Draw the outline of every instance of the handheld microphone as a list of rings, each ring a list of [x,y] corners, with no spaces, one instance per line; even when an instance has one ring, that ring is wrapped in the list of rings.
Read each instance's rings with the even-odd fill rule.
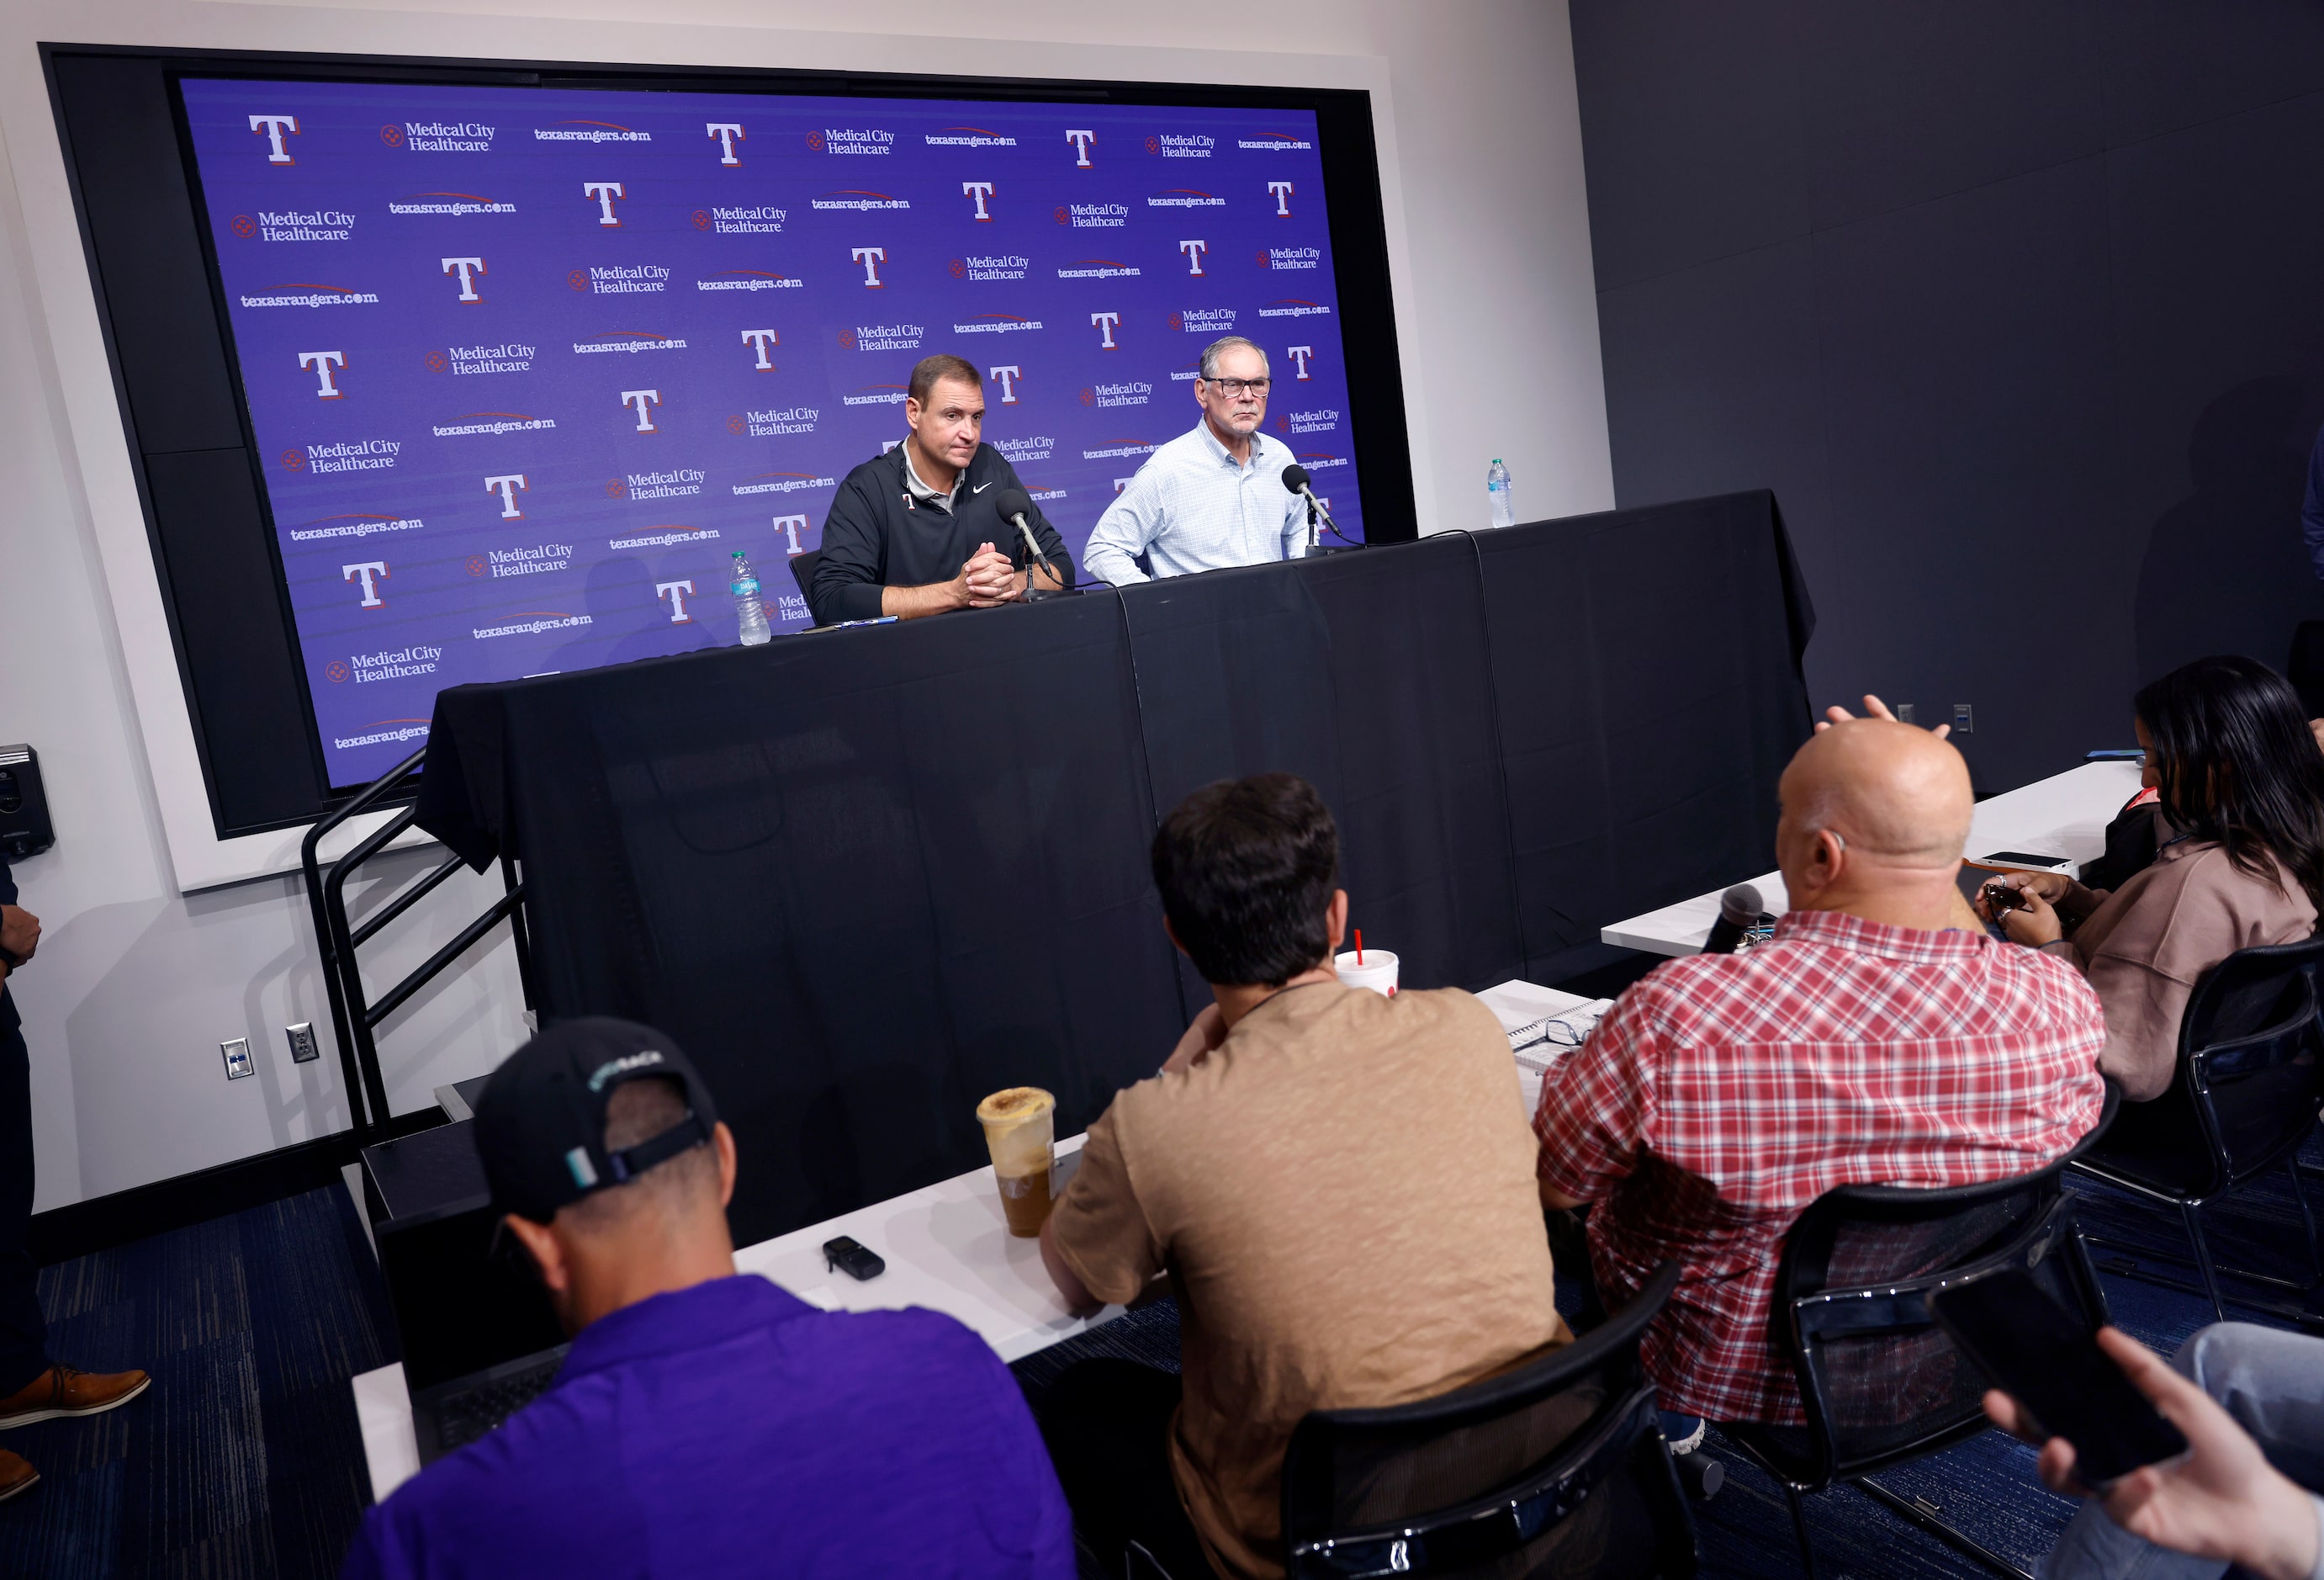
[[[1702,948],[1704,954],[1729,954],[1734,953],[1745,932],[1757,923],[1762,909],[1762,896],[1755,885],[1738,882],[1721,895],[1720,918],[1711,929]]]
[[[995,501],[996,508],[1003,519],[1014,525],[1022,536],[1031,559],[1062,587],[1064,580],[1054,569],[1031,531],[1027,518],[1033,507],[1027,492],[1020,487],[1013,485],[1000,493]],[[1051,590],[1034,587],[1028,575],[1025,596],[1028,602],[1051,595]]]

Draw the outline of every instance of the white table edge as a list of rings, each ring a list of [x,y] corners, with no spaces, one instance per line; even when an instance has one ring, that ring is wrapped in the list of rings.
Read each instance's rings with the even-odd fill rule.
[[[350,1381],[374,1501],[382,1501],[420,1469],[413,1414],[401,1361],[355,1375]],[[989,1165],[740,1249],[734,1252],[737,1274],[770,1277],[757,1267],[804,1245],[816,1246],[845,1232],[848,1222],[862,1213],[938,1197],[950,1189],[992,1189]],[[1010,1334],[998,1340],[964,1321],[1006,1363],[1012,1363],[1114,1320],[1125,1312],[1121,1306],[1109,1306],[1088,1317],[1065,1317],[1038,1327]],[[1056,1150],[1060,1161],[1077,1155],[1086,1136],[1078,1134],[1057,1141]],[[779,1285],[803,1298],[804,1291]]]
[[[1969,865],[1997,848],[2020,844],[2066,843],[2065,833],[2077,825],[2048,819],[2049,829],[1979,830],[1979,824],[2015,823],[2017,809],[2070,791],[2064,781],[2076,780],[2070,797],[2078,802],[2086,788],[2091,806],[2079,815],[2083,822],[2103,803],[2107,819],[2136,791],[2137,768],[2124,762],[2103,761],[2085,762],[1977,803],[1967,855]],[[1701,937],[1709,930],[1721,891],[1713,891],[1608,924],[1600,929],[1601,942],[1666,957],[1682,957],[1699,952]],[[2078,873],[2082,861],[2094,858],[2102,849],[2102,837],[2094,845],[2087,831],[2077,828],[2073,842],[2090,847],[2090,855],[2074,860],[2070,871]],[[1766,893],[1782,892],[1781,874],[1769,873],[1752,880]],[[1673,912],[1691,913],[1679,919]]]

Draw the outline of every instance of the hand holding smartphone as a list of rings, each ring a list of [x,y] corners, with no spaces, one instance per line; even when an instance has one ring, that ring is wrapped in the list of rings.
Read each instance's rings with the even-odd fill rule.
[[[2012,1267],[1945,1287],[1930,1302],[1936,1320],[1995,1386],[2013,1395],[2040,1437],[2063,1437],[2074,1446],[2076,1475],[2098,1492],[2139,1467],[2175,1459],[2188,1453],[2188,1440],[2155,1408],[2097,1343],[2096,1333],[2057,1302],[2024,1269]]]
[[[2324,1544],[2318,1501],[2270,1464],[2262,1446],[2214,1397],[2125,1333],[2105,1327],[2095,1335],[2098,1345],[2141,1396],[2155,1404],[2191,1446],[2177,1457],[2140,1466],[2107,1483],[2099,1497],[2107,1516],[2118,1529],[2158,1547],[2221,1563],[2234,1563],[2262,1580],[2313,1580]],[[2022,1440],[2042,1445],[2037,1465],[2042,1481],[2054,1492],[2069,1497],[2088,1494],[2096,1473],[2086,1473],[2070,1437],[2050,1437],[2024,1403],[1997,1390],[1983,1400],[1989,1418]]]

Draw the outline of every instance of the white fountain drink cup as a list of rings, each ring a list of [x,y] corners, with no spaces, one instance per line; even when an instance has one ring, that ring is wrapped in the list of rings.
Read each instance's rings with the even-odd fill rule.
[[[1340,981],[1349,986],[1368,988],[1390,997],[1396,996],[1398,979],[1398,957],[1394,952],[1375,948],[1362,950],[1362,964],[1358,964],[1358,953],[1352,950],[1341,953],[1335,958],[1335,969]]]
[[[1021,1238],[1037,1237],[1050,1208],[1054,1149],[1055,1102],[1051,1094],[1038,1087],[1014,1087],[995,1093],[980,1103],[976,1113],[987,1138],[1010,1234]]]

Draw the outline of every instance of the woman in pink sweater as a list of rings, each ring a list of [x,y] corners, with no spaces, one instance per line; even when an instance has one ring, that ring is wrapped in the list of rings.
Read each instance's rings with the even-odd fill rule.
[[[2122,1084],[2126,1100],[2142,1103],[2161,1095],[2172,1081],[2181,1013],[2200,976],[2238,949],[2305,939],[2315,932],[2324,888],[2324,759],[2291,686],[2265,665],[2247,658],[2221,656],[2198,660],[2145,686],[2134,698],[2144,782],[2160,793],[2164,840],[2154,863],[2109,892],[2054,873],[2011,873],[1999,881],[2020,892],[2024,903],[2000,915],[2010,938],[2068,958],[2084,973],[2102,1003],[2109,1031],[2099,1067]],[[1992,919],[1981,891],[1977,909]]]

